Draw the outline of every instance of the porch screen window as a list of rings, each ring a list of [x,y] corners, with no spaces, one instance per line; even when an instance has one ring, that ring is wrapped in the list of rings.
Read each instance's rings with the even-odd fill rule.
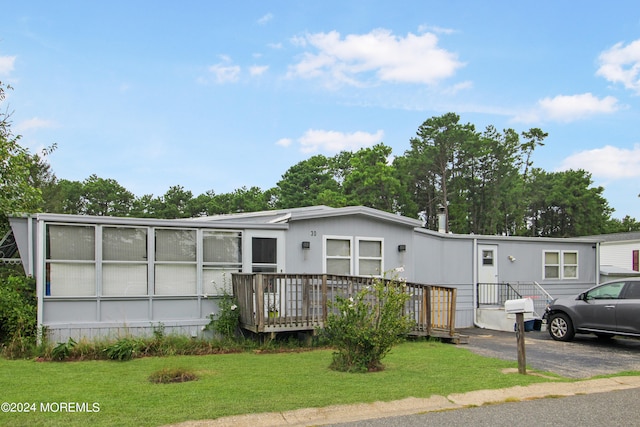
[[[57,225],[48,224],[46,230],[45,295],[54,297],[61,296],[96,296],[95,234],[95,228],[91,226]]]
[[[347,275],[351,275],[351,253],[352,255],[351,246],[351,239],[326,239],[326,274]]]
[[[382,244],[382,240],[372,240],[358,239],[358,275],[375,276],[382,276],[384,272],[383,269]]]
[[[252,237],[252,272],[277,272],[277,238],[268,238]]]
[[[154,291],[156,295],[193,295],[197,293],[196,231],[188,229],[155,229],[155,287]]]
[[[231,273],[240,272],[242,267],[241,232],[213,231],[203,231],[203,293],[210,295],[222,294],[226,290],[228,293],[232,293],[231,280]]]
[[[147,256],[147,228],[113,227],[104,227],[102,234],[102,295],[111,296],[146,295],[148,279]]]

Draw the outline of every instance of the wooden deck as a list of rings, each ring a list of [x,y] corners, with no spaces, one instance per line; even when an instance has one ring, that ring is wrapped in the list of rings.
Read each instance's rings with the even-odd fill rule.
[[[232,276],[233,292],[238,301],[241,327],[252,332],[273,334],[290,331],[315,331],[324,326],[329,310],[330,302],[334,301],[336,295],[351,296],[373,283],[374,278],[365,277],[318,274],[294,274],[274,273],[238,274]],[[414,320],[415,324],[410,334],[414,336],[431,336],[455,340],[457,336],[455,330],[456,288],[412,283],[406,282],[407,291],[411,296],[405,307],[405,314]]]

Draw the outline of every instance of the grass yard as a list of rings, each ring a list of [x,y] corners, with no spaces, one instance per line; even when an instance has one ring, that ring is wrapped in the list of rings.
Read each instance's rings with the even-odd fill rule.
[[[23,426],[70,426],[156,426],[189,420],[208,419],[250,412],[267,412],[361,402],[386,401],[411,397],[425,397],[549,381],[541,377],[502,373],[501,369],[517,367],[517,363],[481,357],[460,346],[426,341],[401,343],[384,360],[386,369],[381,372],[358,374],[336,372],[328,369],[331,359],[331,350],[269,354],[246,353],[203,356],[183,356],[137,359],[129,361],[37,362],[30,360],[0,360],[0,402],[9,402],[35,404],[36,412],[22,413],[0,412],[0,425]],[[198,380],[184,383],[158,384],[148,381],[151,374],[164,368],[181,368],[190,370],[198,376]],[[94,402],[99,405],[99,412],[41,412],[41,403],[55,403],[51,408],[56,409],[61,402],[87,403],[92,410]]]

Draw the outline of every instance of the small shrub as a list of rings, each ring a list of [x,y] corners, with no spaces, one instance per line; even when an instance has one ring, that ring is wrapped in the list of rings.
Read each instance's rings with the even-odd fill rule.
[[[336,348],[330,368],[337,371],[356,372],[378,371],[383,369],[382,360],[395,344],[400,342],[410,330],[413,323],[408,317],[402,314],[404,305],[409,298],[403,282],[395,278],[389,281],[376,280],[373,285],[367,287],[350,297],[337,296],[335,301],[331,306],[334,310],[329,314],[323,334],[332,346]]]
[[[211,313],[210,317],[210,322],[205,328],[205,329],[214,331],[221,335],[224,339],[231,340],[237,339],[239,331],[240,313],[236,298],[225,290],[218,301],[218,314]]]
[[[76,347],[77,343],[74,339],[70,337],[67,342],[62,342],[57,344],[51,351],[51,359],[60,361],[69,358],[74,347]]]
[[[165,368],[157,372],[152,373],[149,377],[149,381],[153,383],[160,383],[164,384],[171,383],[184,382],[196,380],[198,379],[195,374],[183,368]]]
[[[104,351],[109,359],[123,361],[130,360],[136,356],[136,355],[145,344],[141,341],[131,337],[126,337],[120,339],[114,343],[105,348]]]
[[[164,339],[166,335],[165,334],[165,328],[164,324],[160,322],[157,325],[153,326],[153,334],[154,340],[158,342],[162,342]]]

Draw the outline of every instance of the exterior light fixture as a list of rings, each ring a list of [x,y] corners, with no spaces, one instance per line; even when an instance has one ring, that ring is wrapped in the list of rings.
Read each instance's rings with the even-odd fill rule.
[[[310,242],[308,241],[303,241],[302,244],[302,249],[310,249]]]
[[[405,252],[406,250],[406,245],[404,244],[400,244],[402,245],[398,245],[398,252]]]

